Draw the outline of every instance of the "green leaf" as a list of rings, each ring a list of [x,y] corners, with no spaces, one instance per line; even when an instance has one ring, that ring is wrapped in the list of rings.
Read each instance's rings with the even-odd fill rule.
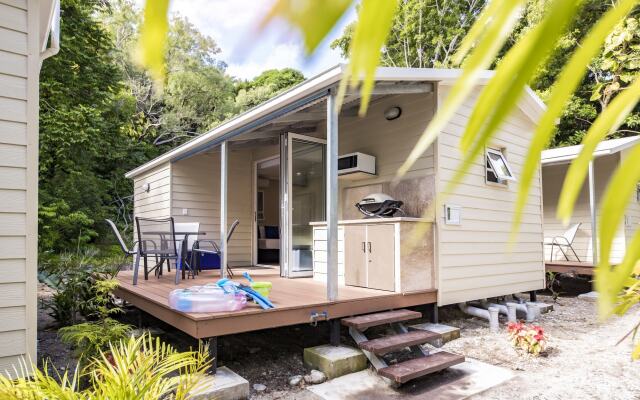
[[[361,0],[357,24],[354,32],[350,50],[350,59],[340,86],[338,106],[339,107],[347,87],[356,88],[362,81],[360,107],[359,112],[360,116],[365,115],[375,81],[375,73],[380,61],[380,52],[386,41],[392,25],[394,15],[398,5],[398,0],[388,0],[384,1],[374,0]]]
[[[640,98],[640,77],[638,77],[629,87],[617,95],[591,126],[584,138],[582,143],[583,147],[577,158],[572,162],[567,172],[558,204],[557,215],[566,225],[570,220],[575,202],[579,194],[586,177],[589,163],[593,158],[593,154],[599,142],[606,138],[606,136],[617,129],[623,122],[625,118],[632,110]]]
[[[555,130],[555,121],[560,118],[568,102],[580,83],[590,62],[599,52],[608,35],[625,15],[637,4],[637,0],[623,0],[618,5],[607,12],[596,24],[587,35],[580,46],[572,55],[562,70],[547,101],[547,110],[541,118],[534,133],[526,159],[521,174],[513,222],[514,232],[519,225],[524,207],[527,201],[530,187],[538,167],[542,151],[548,144]]]
[[[475,22],[482,24],[483,29],[481,39],[471,54],[465,61],[464,70],[451,89],[442,106],[431,120],[409,155],[397,173],[396,180],[404,175],[433,142],[459,107],[476,86],[477,82],[483,71],[494,61],[495,57],[508,37],[520,14],[523,1],[513,1],[504,3],[492,1],[489,6],[495,3],[500,4],[495,13],[485,21]],[[459,56],[460,61],[464,57]]]
[[[165,56],[167,45],[168,19],[169,0],[148,0],[145,2],[144,17],[144,23],[141,28],[140,37],[137,47],[136,54],[137,61],[148,70],[155,81],[161,88],[164,81],[165,71]]]
[[[273,6],[270,11],[261,23],[259,29],[263,29],[272,21],[277,18],[284,18],[292,25],[296,27],[302,33],[306,54],[312,53],[327,35],[353,2],[353,0],[335,0],[327,1],[305,0],[278,0]],[[391,3],[391,1],[386,1],[383,3]]]
[[[628,156],[622,162],[616,170],[610,180],[601,202],[600,214],[602,222],[599,227],[599,262],[595,272],[596,280],[596,289],[600,294],[598,302],[601,318],[610,315],[618,294],[622,289],[625,281],[635,266],[635,263],[640,255],[640,230],[635,233],[631,246],[628,246],[623,263],[611,269],[609,258],[616,232],[623,220],[626,207],[635,192],[640,176],[640,144],[633,148]],[[600,117],[615,119],[619,117],[619,113],[609,112],[613,104]],[[624,94],[620,94],[615,100],[619,98]],[[624,93],[633,91],[629,89]]]

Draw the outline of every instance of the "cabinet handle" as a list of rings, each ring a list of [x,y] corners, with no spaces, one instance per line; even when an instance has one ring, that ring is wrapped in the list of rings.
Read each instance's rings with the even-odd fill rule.
[[[368,242],[368,250],[370,254],[371,252],[372,245],[371,242]]]
[[[362,244],[362,251],[365,252],[366,252],[365,242],[361,242]]]

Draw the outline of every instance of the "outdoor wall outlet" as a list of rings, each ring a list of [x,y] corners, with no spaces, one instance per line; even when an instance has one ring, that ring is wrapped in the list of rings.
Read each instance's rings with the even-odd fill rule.
[[[445,224],[450,225],[461,225],[461,213],[462,207],[455,205],[444,205],[445,219]]]
[[[183,208],[182,210],[182,214],[183,216],[187,216],[188,214],[188,210],[187,208]]]

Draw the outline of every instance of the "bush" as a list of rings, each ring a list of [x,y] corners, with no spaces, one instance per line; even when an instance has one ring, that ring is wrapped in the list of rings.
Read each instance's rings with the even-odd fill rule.
[[[13,379],[0,375],[0,399],[13,399],[47,400],[56,399],[81,400],[116,399],[164,399],[181,400],[189,398],[189,393],[195,389],[204,376],[209,364],[206,347],[201,346],[197,351],[177,352],[173,347],[147,335],[137,338],[131,338],[110,344],[108,353],[102,351],[83,369],[77,368],[72,376],[67,372],[61,375],[53,376],[48,375],[46,364],[42,371],[34,367],[33,377]],[[81,388],[81,380],[89,381],[85,388]]]
[[[131,326],[120,322],[110,316],[122,312],[121,307],[110,307],[112,292],[117,286],[117,281],[110,279],[111,280],[96,281],[94,285],[95,298],[92,300],[96,303],[97,311],[91,317],[95,317],[95,321],[87,322],[61,328],[59,331],[59,335],[62,341],[73,346],[80,361],[95,357],[111,343],[124,339],[131,330]]]
[[[96,317],[101,306],[112,306],[112,300],[103,305],[98,297],[96,282],[113,278],[119,269],[123,258],[101,257],[96,249],[91,248],[80,252],[58,255],[42,254],[39,275],[39,280],[55,290],[55,294],[44,305],[50,309],[49,313],[59,324],[64,326],[78,323],[80,315],[90,319]]]
[[[546,349],[547,340],[545,336],[544,331],[540,326],[532,325],[527,325],[520,322],[512,322],[508,324],[508,334],[513,345],[518,349],[524,350],[526,352],[537,356]]]

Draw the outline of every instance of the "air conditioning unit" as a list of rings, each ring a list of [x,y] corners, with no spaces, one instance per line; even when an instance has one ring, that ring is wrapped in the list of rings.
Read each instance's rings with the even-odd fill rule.
[[[340,178],[347,179],[364,179],[372,177],[376,175],[376,157],[358,152],[346,154],[338,157],[338,174]]]

